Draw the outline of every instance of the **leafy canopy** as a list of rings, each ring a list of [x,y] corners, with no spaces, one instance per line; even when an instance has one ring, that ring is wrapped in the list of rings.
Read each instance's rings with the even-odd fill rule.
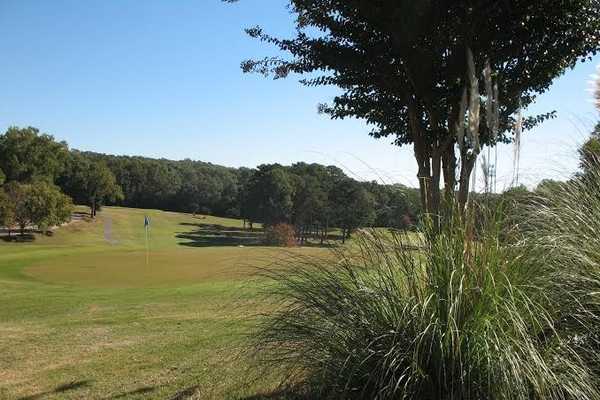
[[[456,162],[455,149],[458,127],[466,117],[461,106],[466,88],[497,86],[499,109],[498,132],[486,123],[485,112],[472,121],[479,133],[477,141],[465,144],[470,148],[510,141],[517,110],[531,104],[538,95],[546,91],[556,77],[597,52],[600,47],[600,6],[596,0],[555,0],[505,1],[463,0],[450,2],[401,0],[289,0],[290,8],[296,19],[296,35],[290,38],[277,38],[266,33],[259,27],[247,29],[248,35],[279,48],[285,56],[243,61],[242,70],[283,78],[291,74],[305,75],[301,82],[308,86],[332,85],[342,89],[330,104],[320,106],[320,110],[334,118],[358,117],[365,120],[373,127],[370,134],[375,137],[394,136],[396,145],[413,144],[418,165],[424,209],[430,196],[437,202],[442,167],[448,193],[453,193],[455,177],[459,177],[461,194],[468,191],[469,179],[478,150],[469,158],[467,153],[461,153],[460,165]],[[524,119],[523,127],[527,129],[553,116],[552,112]],[[471,104],[483,103],[486,98],[474,89],[469,95]],[[488,86],[480,73],[488,64],[491,72]],[[470,77],[467,54],[472,54],[474,67]]]
[[[32,127],[24,128],[10,127],[4,135],[0,135],[0,169],[6,177],[6,181],[30,182],[42,179],[52,183],[63,170],[64,164],[68,156],[68,149],[65,142],[56,142],[52,136],[40,133],[38,129]]]

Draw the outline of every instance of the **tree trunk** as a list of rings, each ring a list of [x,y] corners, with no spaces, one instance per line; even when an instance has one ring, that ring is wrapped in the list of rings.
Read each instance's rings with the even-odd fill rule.
[[[418,165],[418,171],[417,175],[419,183],[420,195],[421,203],[424,213],[428,214],[432,212],[432,187],[431,162],[430,158],[431,154],[431,150],[425,141],[424,134],[417,107],[417,103],[413,97],[409,96],[407,99],[409,123],[409,130],[413,143],[414,154]]]
[[[432,153],[432,160],[431,195],[431,201],[430,212],[437,221],[440,215],[440,202],[441,194],[440,190],[441,170],[441,163],[442,159],[441,150],[439,146],[435,147]]]
[[[443,170],[444,180],[444,199],[447,204],[451,204],[455,194],[456,178],[456,157],[454,147],[455,146],[451,145],[443,152],[442,159]]]
[[[91,218],[94,219],[96,215],[96,202],[95,197],[93,200],[92,198],[90,213]]]
[[[469,197],[470,181],[471,174],[474,167],[477,156],[468,156],[464,150],[461,159],[461,166],[459,184],[459,188],[458,201],[461,212],[464,212]]]

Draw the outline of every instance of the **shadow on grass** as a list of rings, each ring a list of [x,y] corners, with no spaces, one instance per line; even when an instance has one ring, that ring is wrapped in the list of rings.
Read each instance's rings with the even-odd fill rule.
[[[190,231],[176,233],[176,238],[184,240],[178,243],[183,246],[195,247],[232,246],[258,246],[263,245],[263,234],[262,230],[252,229],[254,230],[244,230],[240,228],[230,227],[215,224],[193,223],[182,223],[179,225],[196,228]]]
[[[215,224],[182,222],[178,225],[185,227],[189,227],[193,230],[182,232],[176,232],[176,239],[182,239],[177,243],[182,246],[192,247],[255,246],[270,246],[264,242],[264,233],[263,229],[245,229]],[[328,233],[321,244],[321,237],[311,236],[302,243],[301,247],[305,247],[328,248],[336,246],[342,243],[342,236],[335,233]]]
[[[54,395],[67,392],[81,389],[90,386],[91,381],[87,380],[77,381],[64,384],[58,386],[52,390],[32,395],[19,398],[18,400],[35,400],[42,399],[47,396]]]
[[[130,396],[140,395],[144,395],[152,392],[156,390],[156,388],[154,387],[145,386],[134,390],[122,393],[106,398],[106,400],[114,400],[123,398],[127,398]]]
[[[84,220],[88,221],[91,220],[90,213],[88,212],[78,211],[74,211],[71,216],[72,220]]]
[[[239,400],[319,400],[319,397],[315,397],[314,394],[308,394],[305,390],[297,389],[282,389],[267,393],[261,393],[242,398]]]
[[[198,386],[193,386],[191,387],[183,390],[177,393],[172,397],[169,398],[169,400],[186,400],[197,394],[200,387]]]
[[[24,243],[33,242],[35,239],[34,231],[26,231],[22,236],[18,231],[12,230],[9,237],[8,230],[4,229],[0,229],[0,239],[6,242],[11,242]]]

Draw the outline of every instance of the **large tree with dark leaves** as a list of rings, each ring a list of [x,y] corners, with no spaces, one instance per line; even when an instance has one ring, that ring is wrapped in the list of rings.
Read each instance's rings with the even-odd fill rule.
[[[428,212],[438,212],[441,201],[441,177],[449,197],[459,184],[459,200],[464,203],[469,190],[469,179],[481,146],[511,141],[515,113],[519,108],[529,106],[540,93],[545,92],[555,78],[599,49],[600,14],[597,0],[461,0],[457,1],[407,0],[290,0],[290,8],[296,17],[297,32],[294,38],[283,39],[270,36],[258,27],[247,29],[249,35],[276,46],[285,53],[286,57],[244,61],[241,65],[244,71],[271,74],[276,78],[283,78],[293,73],[306,75],[302,83],[309,86],[334,85],[343,90],[331,103],[320,107],[333,118],[359,117],[374,127],[370,134],[376,138],[393,136],[397,145],[413,144],[423,205]],[[461,104],[478,105],[486,100],[476,88],[480,85],[487,88],[497,85],[498,125],[486,123],[485,113],[467,114]],[[554,114],[549,113],[524,119],[524,129],[529,128]],[[462,142],[460,131],[465,122],[478,134]],[[487,64],[492,75],[486,81],[481,73]],[[469,72],[469,59],[474,67]]]
[[[246,185],[247,192],[244,218],[253,222],[259,221],[266,225],[271,226],[280,223],[286,223],[290,222],[293,206],[293,187],[290,174],[281,165],[275,164],[270,165],[262,165],[258,166],[256,171],[249,179]]]
[[[38,129],[31,127],[24,128],[10,127],[0,137],[0,175],[5,175],[6,182],[14,181],[21,182],[29,182],[42,180],[53,182],[63,170],[68,156],[68,148],[66,142],[56,142],[52,136],[47,134],[41,134]]]

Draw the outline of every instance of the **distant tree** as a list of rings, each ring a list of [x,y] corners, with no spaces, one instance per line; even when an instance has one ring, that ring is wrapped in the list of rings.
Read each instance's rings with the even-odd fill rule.
[[[314,163],[310,164],[302,162],[298,162],[289,167],[289,171],[299,179],[295,179],[294,214],[294,221],[299,220],[294,224],[299,224],[301,230],[303,224],[308,223],[319,230],[320,241],[322,245],[328,237],[329,228],[334,222],[334,203],[331,197],[332,192],[336,182],[348,178],[344,172],[339,168],[334,166],[326,166]],[[303,182],[306,178],[309,182]]]
[[[78,203],[86,205],[90,207],[90,217],[95,218],[98,209],[107,201],[114,202],[123,198],[122,190],[117,183],[114,175],[104,162],[91,160],[80,153],[73,153],[67,165],[66,171],[59,180],[59,184],[65,192],[69,195]]]
[[[62,193],[59,188],[45,181],[39,181],[28,184],[21,184],[13,181],[5,185],[5,192],[10,202],[14,208],[14,221],[18,224],[22,236],[29,225],[35,225],[41,230],[46,230],[52,226],[60,224],[69,220],[72,212],[73,206],[70,198]]]
[[[52,136],[45,134],[40,134],[38,129],[32,127],[24,128],[10,127],[4,135],[0,135],[0,168],[8,181],[14,181],[26,183],[36,180],[44,180],[53,183],[63,169],[68,155],[68,149],[65,142],[56,142]]]
[[[9,196],[5,191],[0,188],[0,226],[5,227],[8,231],[8,235],[10,236],[12,227],[15,223],[15,204],[11,200]]]
[[[325,223],[325,218],[324,211],[327,201],[327,195],[317,178],[311,175],[297,176],[293,200],[292,221],[296,228],[301,245],[303,244],[309,231],[310,230]]]
[[[333,189],[331,197],[333,205],[336,224],[342,231],[342,238],[344,242],[356,228],[368,226],[374,222],[375,216],[373,197],[367,190],[356,181],[349,179],[338,181]]]
[[[258,167],[255,173],[250,179],[248,185],[247,206],[247,218],[253,221],[259,221],[266,225],[273,225],[279,223],[285,223],[290,221],[293,205],[293,186],[289,175],[283,167],[277,164],[272,165],[262,165]]]
[[[420,213],[420,206],[419,193],[417,189],[407,187],[399,184],[391,185],[382,185],[375,182],[365,182],[365,188],[373,195],[374,203],[375,218],[374,225],[382,227],[389,227],[401,229],[406,229],[413,228],[417,221]]]
[[[23,208],[29,221],[43,231],[47,231],[51,227],[70,220],[73,209],[72,199],[60,192],[59,188],[46,182],[41,181],[26,186],[25,195],[26,196]]]
[[[371,135],[375,137],[395,136],[397,145],[412,144],[417,163],[422,205],[424,212],[438,213],[441,201],[440,184],[443,176],[446,195],[453,196],[458,182],[459,201],[464,205],[469,189],[470,175],[482,146],[510,141],[515,114],[520,108],[529,106],[539,94],[548,90],[552,81],[580,60],[585,60],[599,49],[600,11],[596,0],[486,1],[456,1],[446,2],[395,0],[350,0],[342,1],[320,0],[289,0],[290,10],[295,16],[295,36],[285,39],[270,36],[259,27],[247,29],[249,35],[280,49],[286,57],[270,57],[242,62],[242,69],[283,78],[295,73],[307,76],[301,82],[307,86],[333,85],[343,90],[332,103],[319,108],[333,118],[355,117],[364,119],[374,127]],[[479,86],[497,94],[499,118],[497,127],[478,109],[487,96],[480,95]],[[529,128],[553,115],[549,113],[525,119],[525,127]],[[462,127],[467,121],[472,134],[463,138]],[[485,69],[490,72],[488,81],[481,72]],[[470,110],[466,115],[464,105],[470,105]]]
[[[12,208],[13,218],[13,223],[20,227],[21,235],[24,235],[25,228],[31,223],[30,215],[27,210],[25,202],[29,191],[29,185],[21,184],[15,181],[11,181],[4,185],[4,191],[7,195]]]
[[[249,187],[248,186],[250,179],[254,173],[254,170],[247,168],[241,167],[237,172],[237,194],[236,205],[237,215],[243,219],[244,230],[246,227],[246,223],[249,222],[248,217],[249,214],[247,201],[248,191]]]
[[[88,200],[88,205],[90,206],[92,219],[96,216],[96,213],[99,206],[103,205],[105,201],[117,201],[123,197],[121,189],[112,173],[104,163],[98,162],[100,163],[90,163],[86,176],[85,189]]]

